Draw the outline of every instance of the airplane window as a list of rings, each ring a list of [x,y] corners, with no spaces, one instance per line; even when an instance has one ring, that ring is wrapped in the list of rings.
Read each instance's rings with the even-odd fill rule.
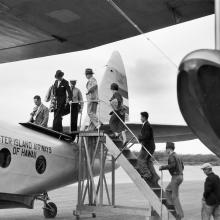
[[[36,166],[35,166],[37,171],[39,174],[43,174],[45,172],[46,168],[46,161],[45,157],[41,155],[41,156],[38,157],[36,161]]]
[[[11,155],[10,151],[6,148],[4,148],[0,150],[0,167],[5,168],[6,168],[10,165],[11,161]]]

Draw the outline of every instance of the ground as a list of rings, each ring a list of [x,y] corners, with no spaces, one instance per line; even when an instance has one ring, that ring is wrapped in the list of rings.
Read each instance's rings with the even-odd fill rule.
[[[188,181],[183,183],[180,194],[183,207],[185,214],[185,220],[200,220],[201,199],[203,190],[203,183],[200,181]],[[58,214],[56,218],[58,220],[62,220],[75,219],[72,214],[76,204],[77,198],[77,188],[75,185],[62,188],[49,193],[51,201],[55,202],[58,208]],[[116,193],[117,193],[116,200],[117,205],[139,206],[143,207],[145,203],[143,197],[132,183],[123,183],[117,184]],[[0,220],[39,220],[44,219],[42,212],[42,202],[36,202],[34,210],[22,209],[0,210]],[[137,219],[136,217],[118,216],[111,216],[105,217],[101,216],[97,216],[97,220],[105,219],[110,220],[114,219],[123,220]],[[81,219],[89,219],[89,217],[85,217]]]

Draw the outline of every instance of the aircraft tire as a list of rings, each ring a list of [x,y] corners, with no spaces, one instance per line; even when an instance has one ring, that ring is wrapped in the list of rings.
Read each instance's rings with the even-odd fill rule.
[[[45,218],[55,218],[57,214],[57,208],[56,204],[55,204],[51,202],[47,203],[45,208],[43,209],[43,213]]]

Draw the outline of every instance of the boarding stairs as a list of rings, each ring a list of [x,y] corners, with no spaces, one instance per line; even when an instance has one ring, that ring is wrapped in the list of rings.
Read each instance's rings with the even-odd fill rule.
[[[121,166],[134,183],[141,193],[151,205],[154,211],[154,213],[160,217],[160,219],[166,220],[171,219],[176,216],[176,213],[173,207],[169,207],[166,202],[165,194],[162,188],[159,184],[155,184],[153,185],[145,181],[142,177],[138,170],[138,165],[137,167],[138,160],[135,154],[131,151],[130,150],[128,146],[123,146],[123,145],[122,141],[118,138],[112,138],[107,132],[106,137],[106,146],[110,154],[115,158],[117,163]]]
[[[105,144],[104,144],[107,149],[109,154],[114,158],[114,163],[117,162],[124,170],[131,179],[136,186],[140,192],[145,198],[148,203],[150,204],[152,212],[151,213],[152,219],[161,220],[171,220],[176,218],[176,212],[173,206],[168,205],[164,190],[163,189],[163,173],[161,172],[160,180],[161,184],[157,183],[153,183],[148,180],[143,178],[138,168],[138,159],[136,155],[130,150],[132,146],[136,143],[141,144],[138,139],[125,123],[122,120],[112,108],[112,110],[114,113],[124,125],[126,132],[130,134],[128,135],[130,139],[124,147],[122,140],[118,137],[115,137],[111,131],[107,129],[102,130],[102,128],[96,131],[98,134],[103,133],[105,137]],[[151,157],[151,159],[155,161],[159,164],[152,155],[148,152],[146,148],[142,145],[142,146],[148,153]],[[100,100],[98,101],[108,105],[105,101]],[[99,109],[99,119],[100,117],[100,107]]]
[[[138,169],[138,161],[137,156],[129,149],[134,145],[131,143],[138,140],[135,135],[129,130],[126,132],[130,132],[132,137],[125,146],[124,146],[122,141],[118,138],[112,136],[110,131],[106,133],[106,146],[110,154],[115,158],[117,163],[121,166],[134,183],[141,193],[151,205],[153,209],[157,216],[164,220],[169,220],[176,216],[176,213],[174,207],[167,204],[166,197],[161,185],[157,183],[152,184],[149,180],[149,182],[142,178],[141,174]],[[161,183],[163,182],[162,175],[161,176]]]

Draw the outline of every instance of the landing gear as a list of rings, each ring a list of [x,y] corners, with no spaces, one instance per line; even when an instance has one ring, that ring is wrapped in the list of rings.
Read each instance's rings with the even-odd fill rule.
[[[49,202],[48,204],[48,200],[50,200],[48,195],[46,192],[44,193],[43,194],[39,196],[38,195],[36,199],[44,202],[43,213],[45,218],[55,218],[57,214],[57,208],[56,204],[52,203],[54,202]]]
[[[54,203],[50,202],[48,203],[46,203],[45,207],[43,209],[43,213],[45,218],[55,218],[57,214],[57,207]]]
[[[80,217],[79,213],[75,210],[74,209],[73,214],[76,218],[76,220],[79,220],[80,218]]]

